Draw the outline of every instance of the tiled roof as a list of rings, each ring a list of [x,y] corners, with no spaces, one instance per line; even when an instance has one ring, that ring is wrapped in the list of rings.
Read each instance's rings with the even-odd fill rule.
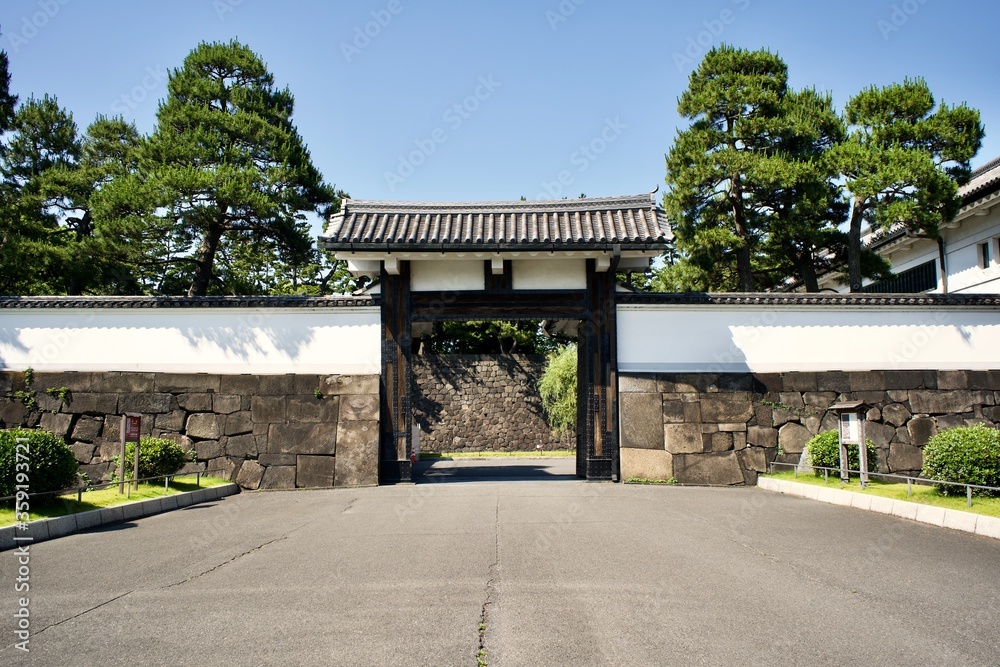
[[[920,307],[935,306],[980,307],[992,309],[1000,309],[1000,295],[954,293],[950,294],[877,294],[855,293],[785,293],[711,293],[695,292],[691,293],[620,293],[615,296],[619,305],[701,305],[828,306],[877,306]]]
[[[988,163],[974,170],[970,180],[966,185],[960,187],[958,193],[963,205],[967,205],[974,202],[977,199],[987,190],[992,189],[1000,182],[1000,158],[996,158]]]
[[[373,250],[468,249],[609,248],[618,244],[624,249],[664,249],[673,237],[665,213],[653,203],[651,194],[634,196],[547,201],[523,201],[448,203],[391,202],[346,200],[340,212],[331,217],[325,233],[319,240],[321,247],[336,250]]]
[[[0,297],[0,309],[100,308],[148,309],[163,308],[329,308],[371,306],[377,305],[377,301],[370,297],[346,296],[315,297],[305,296],[249,296],[203,297],[168,296],[151,297],[141,296],[47,296],[43,297]]]

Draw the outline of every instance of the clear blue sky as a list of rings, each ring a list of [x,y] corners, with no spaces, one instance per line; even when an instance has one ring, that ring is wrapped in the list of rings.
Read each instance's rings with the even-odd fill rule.
[[[966,102],[981,111],[988,136],[974,166],[1000,155],[1000,50],[995,46],[1000,10],[992,3],[933,0],[814,2],[780,2],[776,0],[714,0],[707,2],[576,0],[362,0],[351,2],[236,0],[4,0],[0,8],[0,43],[10,56],[13,91],[23,97],[53,93],[84,129],[98,113],[124,115],[146,133],[154,127],[158,101],[166,95],[165,69],[177,67],[198,42],[237,38],[262,55],[280,85],[288,85],[296,98],[295,121],[324,177],[358,199],[455,200],[516,199],[520,197],[634,194],[649,191],[664,181],[663,157],[682,122],[676,112],[677,99],[706,48],[724,41],[745,48],[771,48],[788,63],[792,86],[832,91],[838,107],[861,88],[923,75],[937,97],[951,103]]]

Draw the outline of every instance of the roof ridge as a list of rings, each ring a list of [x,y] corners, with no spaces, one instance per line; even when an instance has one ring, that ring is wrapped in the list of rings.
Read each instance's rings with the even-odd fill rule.
[[[468,209],[476,210],[505,208],[524,209],[545,209],[549,208],[562,209],[587,208],[605,204],[616,205],[641,202],[651,207],[657,206],[650,192],[642,194],[550,200],[517,200],[436,202],[432,201],[407,201],[344,199],[340,214],[348,208],[372,208],[405,209],[412,210],[429,208],[455,210]]]

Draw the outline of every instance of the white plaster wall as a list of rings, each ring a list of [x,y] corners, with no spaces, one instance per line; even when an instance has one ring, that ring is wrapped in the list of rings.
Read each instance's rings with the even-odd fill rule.
[[[622,372],[782,372],[797,371],[925,369],[960,370],[1000,369],[1000,310],[941,308],[934,309],[817,307],[693,306],[619,306],[618,311],[618,364]]]
[[[0,309],[0,370],[79,371],[200,372],[228,374],[376,374],[380,372],[380,312],[378,307],[322,308],[256,309],[249,308],[133,309]]]
[[[472,291],[485,289],[485,272],[483,260],[441,260],[414,260],[410,262],[411,280],[411,291]]]
[[[514,290],[545,290],[586,289],[586,259],[567,259],[540,257],[536,259],[512,260],[512,282]]]

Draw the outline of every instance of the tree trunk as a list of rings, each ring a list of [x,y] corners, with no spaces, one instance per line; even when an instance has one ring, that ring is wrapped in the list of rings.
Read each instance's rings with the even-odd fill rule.
[[[855,199],[852,207],[848,237],[848,284],[851,292],[860,292],[862,285],[861,255],[862,251],[861,234],[863,219],[864,207]]]
[[[818,278],[815,265],[811,253],[804,253],[800,258],[800,265],[801,277],[803,281],[806,292],[819,292]]]
[[[751,252],[749,242],[749,231],[746,224],[745,213],[742,204],[742,189],[739,178],[734,178],[732,184],[730,195],[733,209],[736,233],[742,242],[741,246],[736,249],[737,263],[737,268],[741,291],[752,292],[756,290],[754,279],[752,273]]]
[[[189,288],[187,296],[191,297],[198,296],[206,296],[208,286],[212,278],[214,258],[218,249],[224,229],[221,224],[213,224],[207,231],[198,248],[195,261],[196,268],[193,280]]]

